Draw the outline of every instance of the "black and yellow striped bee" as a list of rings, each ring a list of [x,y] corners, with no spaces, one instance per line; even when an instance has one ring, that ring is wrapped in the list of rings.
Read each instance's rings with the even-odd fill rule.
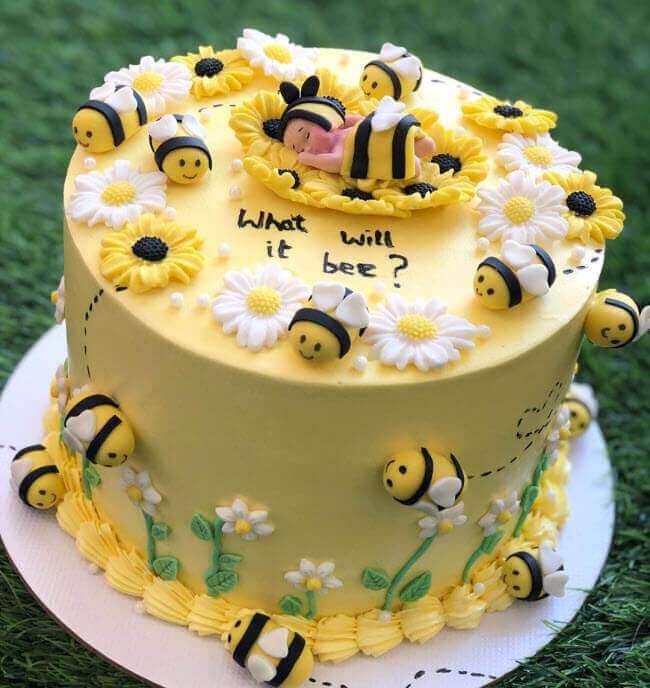
[[[275,623],[269,616],[261,613],[255,613],[236,620],[227,638],[226,647],[233,655],[234,660],[241,666],[247,669],[256,681],[272,686],[288,688],[297,688],[310,678],[313,668],[313,656],[303,637],[299,634]]]
[[[127,86],[117,86],[107,83],[91,91],[89,100],[80,106],[72,121],[73,135],[79,145],[91,153],[101,153],[113,150],[136,133],[148,120],[148,115],[144,101],[138,92]]]
[[[24,448],[17,452],[13,459],[11,467],[11,476],[12,484],[21,500],[28,506],[40,510],[47,510],[57,505],[63,498],[65,491],[64,483],[58,469],[43,444],[36,444]]]
[[[564,570],[563,562],[561,558],[548,542],[544,542],[538,547],[534,547],[511,554],[506,560],[503,566],[503,576],[509,595],[527,601],[535,601],[543,599],[550,595],[563,598],[568,577]]]
[[[569,422],[570,420],[569,433],[570,437],[577,437],[583,434],[587,430],[592,420],[598,415],[598,402],[590,385],[578,383],[572,383],[568,393],[563,402],[569,411]]]
[[[109,467],[118,466],[125,462],[133,452],[135,447],[135,439],[131,426],[115,400],[106,395],[86,391],[73,395],[64,410],[63,440],[70,449],[85,456],[90,462]]]
[[[420,88],[423,75],[421,61],[402,47],[396,46],[391,43],[385,43],[381,49],[378,58],[369,62],[365,66],[360,79],[359,85],[366,95],[380,100],[385,96],[389,96],[397,100],[403,100]]]
[[[641,309],[634,299],[625,293],[612,289],[597,292],[586,315],[584,327],[585,334],[590,341],[597,346],[605,348],[619,348],[639,339],[647,333],[650,328],[650,305]]]
[[[388,494],[401,504],[425,511],[429,511],[452,507],[461,496],[466,484],[466,475],[459,461],[453,454],[445,455],[431,452],[425,447],[397,452],[386,461],[383,473],[383,483]]]

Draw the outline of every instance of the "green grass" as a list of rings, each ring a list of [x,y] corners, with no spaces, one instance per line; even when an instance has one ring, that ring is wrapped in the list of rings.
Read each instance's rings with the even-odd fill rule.
[[[169,56],[209,41],[216,47],[231,47],[244,24],[272,32],[283,31],[302,44],[374,49],[387,39],[407,46],[432,67],[498,95],[516,97],[556,110],[561,118],[557,134],[564,145],[582,151],[585,166],[598,171],[601,182],[613,188],[624,200],[628,217],[623,235],[609,248],[603,286],[625,286],[642,301],[650,304],[650,100],[647,94],[650,70],[650,5],[643,1],[548,0],[544,2],[429,2],[406,0],[329,3],[268,0],[263,3],[154,1],[98,3],[78,0],[64,2],[23,0],[3,3],[0,12],[0,190],[0,382],[5,380],[28,346],[51,325],[50,293],[62,270],[61,231],[61,187],[71,149],[69,122],[75,107],[108,70],[136,60],[142,54]],[[650,580],[648,514],[650,499],[650,448],[649,340],[620,352],[599,351],[585,345],[580,377],[595,384],[602,405],[601,420],[617,475],[617,527],[611,556],[604,572],[577,619],[537,656],[500,682],[498,686],[618,688],[650,685]],[[39,608],[2,555],[0,561],[0,686],[19,686],[129,688],[142,685],[78,644]]]

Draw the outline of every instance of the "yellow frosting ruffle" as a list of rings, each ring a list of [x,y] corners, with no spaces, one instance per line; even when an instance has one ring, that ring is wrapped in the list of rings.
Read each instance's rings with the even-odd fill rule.
[[[345,661],[359,652],[359,645],[357,641],[357,633],[358,627],[357,620],[353,617],[342,615],[323,618],[317,624],[314,640],[313,651],[320,661],[325,662],[339,663]]]
[[[475,628],[479,623],[481,618],[487,607],[487,603],[474,592],[470,583],[455,587],[443,600],[443,605],[446,623],[450,627],[458,629],[468,629]]]
[[[445,618],[443,605],[438,598],[428,595],[415,602],[405,604],[398,616],[404,636],[411,642],[424,643],[441,631],[445,624]]]
[[[559,485],[565,485],[568,480],[570,473],[570,465],[568,457],[569,447],[569,442],[564,442],[560,445],[557,462],[547,470],[543,475]]]
[[[119,555],[121,550],[117,537],[112,527],[106,523],[100,523],[93,521],[88,521],[80,525],[77,534],[77,547],[80,552],[85,558],[94,563],[101,569],[106,569],[110,559]]]
[[[63,501],[58,505],[56,515],[57,521],[60,527],[75,539],[78,537],[79,531],[82,525],[88,522],[99,522],[94,508],[91,501],[86,499],[80,491],[70,491],[65,494]]]
[[[121,550],[118,555],[110,559],[107,564],[105,574],[108,583],[115,589],[125,594],[136,597],[142,597],[146,588],[152,583],[153,576],[143,558],[135,551],[127,552]]]
[[[540,133],[545,133],[556,126],[557,115],[550,111],[535,108],[523,101],[517,101],[513,104],[499,100],[489,95],[485,95],[477,99],[467,102],[462,105],[463,114],[465,118],[481,126],[492,129],[521,134],[528,136]],[[521,112],[520,116],[505,116],[494,109],[496,108],[509,108]]]
[[[398,618],[393,614],[387,619],[382,618],[384,613],[380,610],[375,609],[357,617],[357,639],[359,648],[362,653],[374,657],[379,657],[400,644],[404,637]]]
[[[542,478],[540,486],[540,493],[533,506],[533,511],[540,513],[548,518],[559,527],[564,526],[569,514],[569,505],[564,486],[552,480],[545,475]]]
[[[553,547],[557,547],[558,537],[558,527],[550,518],[537,511],[532,511],[526,520],[522,533],[525,539],[534,544],[538,545],[545,541],[551,542]]]
[[[215,635],[221,636],[229,630],[241,610],[221,597],[216,598],[206,595],[197,595],[193,601],[191,610],[188,617],[188,624],[190,629],[202,636]]]
[[[502,568],[496,560],[481,566],[477,566],[472,574],[472,582],[476,588],[477,584],[483,587],[480,597],[487,605],[486,612],[500,611],[508,608],[515,599],[507,593],[507,588],[502,577]]]
[[[149,614],[163,620],[180,625],[187,625],[192,608],[195,595],[179,581],[164,581],[160,578],[154,577],[152,582],[144,592],[143,598],[145,609]]]

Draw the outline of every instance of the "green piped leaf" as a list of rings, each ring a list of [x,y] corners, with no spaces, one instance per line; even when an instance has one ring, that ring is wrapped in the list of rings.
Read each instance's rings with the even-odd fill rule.
[[[214,535],[213,527],[209,520],[199,513],[195,513],[191,520],[190,527],[194,535],[201,540],[208,541],[212,540]]]
[[[210,594],[216,593],[220,594],[232,591],[239,584],[239,576],[235,571],[221,570],[216,572],[206,575],[205,580],[207,586]]]
[[[303,603],[301,599],[295,596],[289,595],[285,595],[280,601],[279,605],[282,612],[288,615],[295,616],[302,615],[303,609]]]
[[[84,470],[85,479],[90,487],[94,489],[100,485],[102,481],[100,476],[96,468],[92,464],[88,464]]]
[[[377,591],[386,589],[389,587],[390,581],[389,575],[382,569],[367,567],[362,574],[362,584],[367,590]]]
[[[153,524],[151,532],[152,536],[156,541],[162,541],[166,540],[169,536],[171,532],[171,528],[168,524],[163,522]]]
[[[154,572],[162,579],[166,581],[171,581],[176,579],[180,568],[180,564],[177,558],[172,556],[163,556],[155,559],[153,565]]]
[[[487,555],[491,554],[496,545],[500,541],[503,536],[503,531],[498,530],[490,535],[485,537],[480,544],[479,549],[481,553]]]
[[[408,584],[403,587],[399,594],[399,597],[402,602],[414,602],[425,596],[429,591],[431,587],[432,575],[430,571],[424,571],[411,580]]]
[[[538,496],[539,492],[539,486],[531,484],[525,490],[522,496],[521,503],[521,511],[525,514],[529,513],[534,503]]]
[[[220,555],[218,561],[220,570],[226,570],[231,571],[242,561],[243,557],[242,555],[230,553],[225,553]]]

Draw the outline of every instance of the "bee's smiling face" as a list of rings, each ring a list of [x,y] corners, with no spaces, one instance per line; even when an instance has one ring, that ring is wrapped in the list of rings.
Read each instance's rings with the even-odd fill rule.
[[[198,182],[205,176],[209,169],[209,162],[208,157],[202,150],[195,148],[178,148],[169,152],[165,157],[162,166],[164,172],[170,180],[180,184],[190,184]]]
[[[72,122],[72,129],[74,138],[81,147],[91,153],[97,153],[108,152],[114,148],[113,137],[108,122],[102,114],[94,110],[87,108],[82,108],[75,115]]]
[[[292,327],[290,331],[290,340],[293,346],[303,359],[310,362],[321,363],[333,361],[339,358],[340,350],[340,343],[334,334],[321,325],[311,322],[297,322]]]
[[[501,276],[494,268],[487,265],[480,265],[476,272],[474,279],[474,290],[477,297],[483,305],[490,309],[497,310],[508,309],[510,301],[510,296],[507,285]]]
[[[425,464],[420,450],[413,449],[400,452],[388,459],[384,467],[383,480],[385,489],[395,500],[406,500],[412,498],[417,492],[424,480],[425,474]]]
[[[124,420],[110,434],[106,441],[102,444],[95,459],[98,464],[109,467],[119,466],[125,462],[133,452],[135,447],[135,439],[129,423]]]
[[[606,348],[618,347],[629,343],[634,333],[634,322],[632,317],[625,309],[613,304],[603,302],[592,309],[589,314],[585,326],[585,331],[590,340],[598,346]]]
[[[60,502],[64,495],[65,490],[62,478],[57,472],[43,475],[34,481],[27,492],[27,500],[31,507],[41,510],[46,510],[55,506]]]
[[[369,65],[364,70],[360,79],[359,85],[366,96],[375,98],[378,100],[387,95],[393,97],[395,96],[393,85],[389,76],[380,68],[375,65]]]
[[[567,401],[566,404],[569,410],[570,422],[570,427],[569,432],[571,437],[576,437],[582,435],[586,430],[591,420],[591,415],[589,411],[582,403],[574,401]]]
[[[506,560],[503,566],[503,572],[504,582],[510,595],[519,599],[525,599],[530,595],[532,588],[532,576],[529,568],[525,561],[515,554]]]

